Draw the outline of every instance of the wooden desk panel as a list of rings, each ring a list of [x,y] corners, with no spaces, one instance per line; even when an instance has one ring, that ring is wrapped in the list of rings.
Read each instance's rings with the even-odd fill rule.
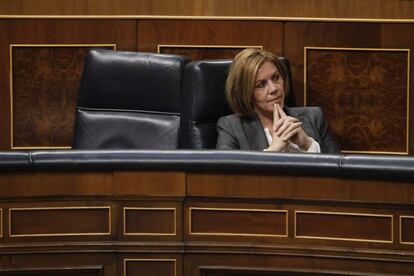
[[[82,172],[72,171],[41,171],[22,173],[2,173],[0,183],[3,237],[0,237],[0,273],[20,273],[24,270],[24,275],[39,275],[38,271],[53,271],[69,275],[76,270],[89,275],[141,275],[155,265],[162,275],[228,275],[249,272],[253,275],[268,275],[272,273],[321,274],[349,274],[354,275],[382,273],[408,274],[414,271],[414,247],[412,231],[414,213],[413,182],[363,180],[328,177],[313,177],[246,173],[129,171]],[[103,267],[96,271],[93,267]],[[67,272],[64,268],[74,269]],[[108,235],[96,235],[104,232]]]

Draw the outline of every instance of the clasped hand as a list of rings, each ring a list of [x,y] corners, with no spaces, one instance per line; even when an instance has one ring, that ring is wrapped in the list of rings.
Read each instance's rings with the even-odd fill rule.
[[[302,151],[307,151],[311,144],[313,140],[302,130],[302,123],[297,119],[286,115],[286,114],[282,109],[279,104],[275,104],[273,114],[273,128],[269,130],[272,137],[272,142],[267,151],[276,151],[278,152],[285,151],[290,141],[298,146]]]

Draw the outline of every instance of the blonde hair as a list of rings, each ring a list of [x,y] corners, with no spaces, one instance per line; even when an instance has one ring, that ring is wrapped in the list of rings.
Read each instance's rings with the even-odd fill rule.
[[[234,113],[243,116],[252,116],[255,112],[253,106],[253,95],[255,87],[255,78],[260,67],[267,61],[273,62],[278,70],[284,82],[285,89],[285,93],[288,93],[287,88],[286,73],[282,64],[274,54],[260,49],[251,49],[249,48],[242,51],[235,56],[231,65],[226,83],[226,97],[229,104]]]

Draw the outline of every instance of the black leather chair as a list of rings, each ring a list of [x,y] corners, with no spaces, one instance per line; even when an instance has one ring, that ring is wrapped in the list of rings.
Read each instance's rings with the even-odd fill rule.
[[[81,149],[176,149],[178,145],[178,138],[180,119],[180,99],[182,88],[183,72],[185,64],[190,60],[186,57],[149,53],[103,50],[91,50],[86,59],[80,89],[76,116],[74,140],[72,148]]]
[[[189,62],[186,66],[184,72],[184,79],[182,111],[181,120],[180,147],[188,149],[214,149],[216,145],[217,135],[216,126],[217,120],[221,117],[232,113],[227,103],[225,96],[225,84],[227,77],[229,68],[231,64],[231,60],[201,60]],[[290,67],[288,60],[283,57],[278,57],[285,68],[287,77],[287,95],[285,101],[286,106],[295,106],[295,100],[292,91]]]

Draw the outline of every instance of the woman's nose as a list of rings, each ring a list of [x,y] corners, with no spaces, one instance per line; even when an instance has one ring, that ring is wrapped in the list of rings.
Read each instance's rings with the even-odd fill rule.
[[[268,88],[269,86],[269,93],[275,93],[277,90],[276,84],[271,80],[268,81],[269,85]]]

